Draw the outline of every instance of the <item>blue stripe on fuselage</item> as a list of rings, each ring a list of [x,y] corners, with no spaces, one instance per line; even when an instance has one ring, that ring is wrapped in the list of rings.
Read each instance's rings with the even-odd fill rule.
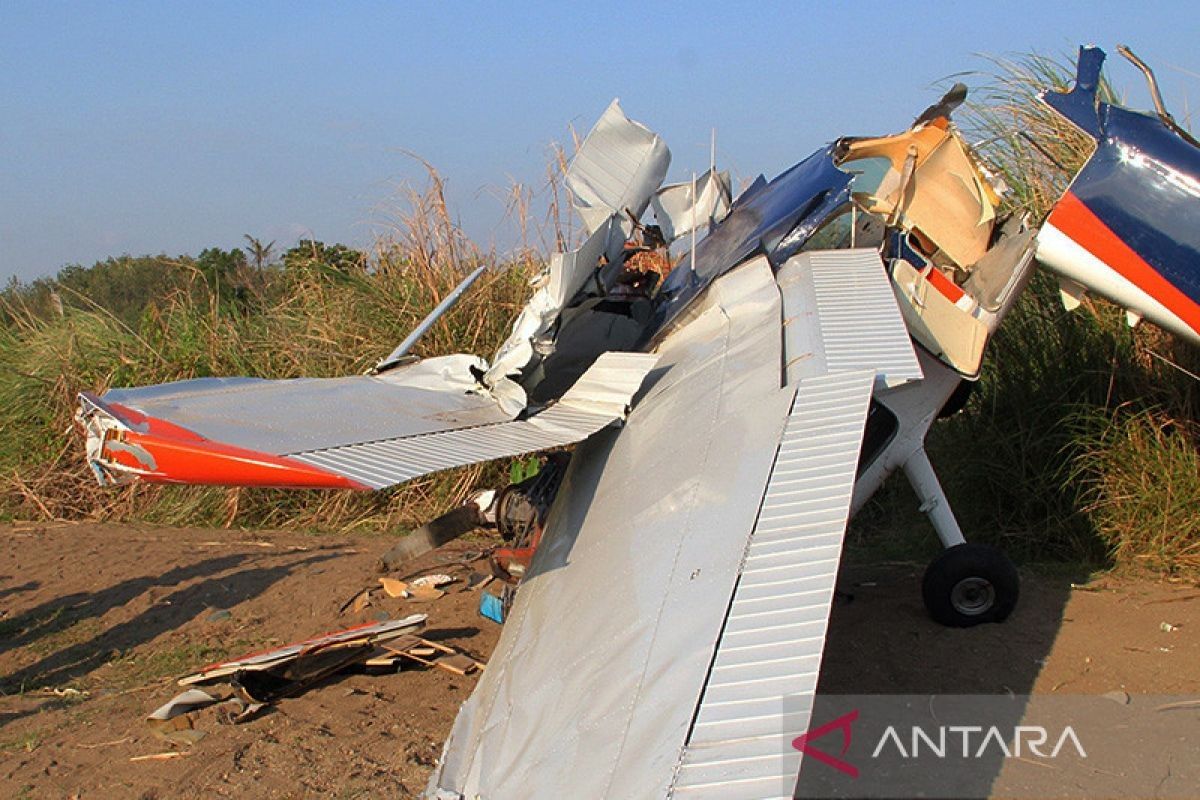
[[[1200,151],[1181,139],[1156,118],[1112,106],[1101,105],[1105,137],[1099,142],[1097,151],[1077,176],[1070,189],[1093,213],[1144,260],[1194,302],[1200,303]]]

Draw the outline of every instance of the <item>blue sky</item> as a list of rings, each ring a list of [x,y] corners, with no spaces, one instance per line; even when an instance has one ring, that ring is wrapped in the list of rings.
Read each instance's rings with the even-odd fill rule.
[[[444,173],[453,211],[476,241],[505,248],[514,242],[496,195],[513,179],[534,185],[541,182],[551,141],[565,141],[570,124],[582,133],[616,95],[630,114],[663,134],[673,150],[673,178],[707,168],[710,130],[718,131],[718,163],[745,177],[776,173],[839,134],[879,134],[901,129],[932,99],[948,74],[984,67],[980,53],[1070,53],[1081,41],[1098,43],[1110,52],[1110,73],[1137,105],[1147,104],[1139,76],[1114,53],[1125,42],[1157,68],[1171,110],[1182,118],[1200,98],[1199,15],[1189,3],[895,3],[599,3],[55,3],[0,0],[0,279],[29,278],[121,253],[194,253],[207,246],[237,247],[244,232],[289,247],[300,235],[364,246],[401,202],[397,184],[422,184],[422,171],[405,151],[418,154]]]

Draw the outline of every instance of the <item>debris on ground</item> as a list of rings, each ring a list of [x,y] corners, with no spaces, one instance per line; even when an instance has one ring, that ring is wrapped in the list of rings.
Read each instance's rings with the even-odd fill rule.
[[[156,761],[168,760],[185,756],[188,754],[183,751],[169,751],[159,753],[130,757],[129,762]]]
[[[444,596],[445,592],[441,587],[446,586],[454,582],[455,578],[449,575],[439,573],[422,576],[408,582],[407,591],[407,596],[414,599],[423,600],[431,600]]]
[[[367,651],[360,660],[365,660],[377,644],[411,633],[423,627],[427,617],[422,614],[414,614],[404,619],[360,625],[240,658],[210,665],[197,673],[180,679],[179,684],[184,686],[209,683],[214,680],[232,675],[256,672],[270,673],[302,661],[310,661],[325,653],[345,651],[357,656],[357,651]]]
[[[480,597],[480,602],[479,611],[480,615],[499,624],[503,624],[505,617],[505,610],[503,601],[501,597],[489,592],[483,592]]]
[[[407,584],[402,581],[390,578],[383,577],[379,581],[385,593],[392,598],[402,598],[406,596],[407,588]]]
[[[237,725],[223,725],[223,702],[192,712],[193,726],[209,734],[189,748],[164,742],[147,729],[145,715],[184,689],[198,688],[220,697],[228,690],[221,684],[175,687],[173,679],[197,665],[229,658],[368,620],[336,616],[341,602],[368,583],[379,588],[373,564],[387,545],[374,535],[274,532],[272,548],[238,546],[246,534],[235,530],[151,529],[89,523],[54,528],[30,546],[28,536],[0,531],[0,591],[36,582],[39,587],[10,593],[0,601],[10,613],[0,655],[0,673],[26,681],[26,691],[0,696],[0,725],[10,748],[0,756],[0,797],[150,797],[196,800],[225,796],[254,800],[302,795],[337,797],[419,797],[459,708],[486,670],[461,676],[380,650],[385,663],[352,668]],[[1079,674],[1078,656],[1094,653],[1095,667],[1069,685],[1072,692],[1098,694],[1120,688],[1134,695],[1200,696],[1196,665],[1200,662],[1200,600],[1184,601],[1200,589],[1116,575],[1104,593],[1069,592],[1070,575],[1031,571],[1007,637],[986,626],[954,636],[937,636],[908,589],[917,572],[911,565],[848,565],[843,578],[850,586],[876,580],[880,588],[859,593],[856,603],[834,607],[821,689],[836,694],[935,692],[1045,694],[1056,682]],[[364,614],[387,610],[397,619],[419,610],[430,615],[420,635],[487,662],[503,627],[479,617],[479,595],[500,590],[498,580],[470,592],[470,572],[489,573],[478,552],[489,543],[458,541],[404,569],[413,573],[444,572],[460,577],[445,597],[429,605],[389,598],[379,589]],[[54,623],[21,634],[19,629],[53,613],[59,598],[88,598],[58,618],[99,619],[80,643],[54,635]],[[961,664],[950,687],[927,666],[943,660]],[[927,649],[920,660],[888,660],[915,640]],[[234,621],[209,626],[205,616],[217,607],[232,610]],[[130,758],[174,749],[187,756],[130,762]],[[218,539],[231,543],[227,554],[196,544]],[[53,696],[66,686],[91,694],[85,699]],[[1177,634],[1159,632],[1162,620],[1183,626]],[[107,656],[116,649],[129,656],[118,661]],[[1098,640],[1120,643],[1095,651]],[[1161,716],[1197,713],[1183,708]]]
[[[417,662],[423,665],[438,668],[460,675],[467,675],[484,668],[486,664],[454,648],[412,635],[382,645],[382,649],[395,656]]]
[[[410,562],[475,529],[494,525],[495,519],[496,491],[488,490],[475,494],[468,503],[436,518],[413,531],[398,542],[382,556],[376,567],[379,572],[395,572]]]
[[[352,667],[401,668],[408,662],[443,670],[462,676],[481,671],[486,664],[459,650],[415,635],[425,624],[427,617],[421,613],[400,619],[365,624],[209,666],[178,681],[181,686],[192,686],[149,714],[146,720],[152,736],[176,746],[192,746],[208,733],[195,727],[195,713],[216,705],[219,724],[238,724],[256,717],[265,707],[283,698],[296,695],[331,676]],[[438,573],[413,581],[405,596],[412,596],[412,590],[443,593],[438,587],[454,581],[453,577]],[[224,690],[214,690],[214,684],[228,683]]]
[[[472,571],[468,577],[466,584],[468,590],[475,590],[484,588],[495,579],[494,575]]]

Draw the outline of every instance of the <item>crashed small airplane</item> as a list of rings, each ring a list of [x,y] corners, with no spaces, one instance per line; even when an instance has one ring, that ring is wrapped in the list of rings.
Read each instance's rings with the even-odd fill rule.
[[[369,375],[328,379],[205,379],[79,396],[88,460],[102,484],[132,480],[249,486],[379,489],[448,467],[577,444],[490,664],[458,717],[427,792],[436,798],[583,797],[791,797],[803,756],[789,745],[808,724],[847,521],[893,471],[905,472],[945,549],[926,571],[922,594],[933,618],[957,627],[1005,619],[1018,600],[1017,572],[997,549],[966,543],[923,448],[932,421],[954,409],[980,370],[986,344],[1026,285],[1036,259],[1063,277],[1065,300],[1089,289],[1195,343],[1200,338],[1200,150],[1163,110],[1151,116],[1097,101],[1102,50],[1081,48],[1075,86],[1042,99],[1096,142],[1096,150],[1041,228],[1002,212],[998,188],[949,120],[966,91],[959,86],[897,136],[838,139],[769,182],[761,177],[734,200],[728,176],[713,169],[691,182],[662,187],[671,155],[661,138],[611,105],[579,147],[565,179],[588,235],[581,247],[554,255],[507,339],[490,362],[467,354],[417,360],[407,351],[476,276],[477,272]]]

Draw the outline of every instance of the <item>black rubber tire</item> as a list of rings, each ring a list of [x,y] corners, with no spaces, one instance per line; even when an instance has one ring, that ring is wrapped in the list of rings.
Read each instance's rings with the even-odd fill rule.
[[[927,611],[935,621],[945,626],[963,628],[985,623],[1004,621],[1015,608],[1019,595],[1019,577],[1016,567],[1001,550],[987,545],[964,543],[947,549],[931,562],[926,571],[922,583],[922,595]]]

